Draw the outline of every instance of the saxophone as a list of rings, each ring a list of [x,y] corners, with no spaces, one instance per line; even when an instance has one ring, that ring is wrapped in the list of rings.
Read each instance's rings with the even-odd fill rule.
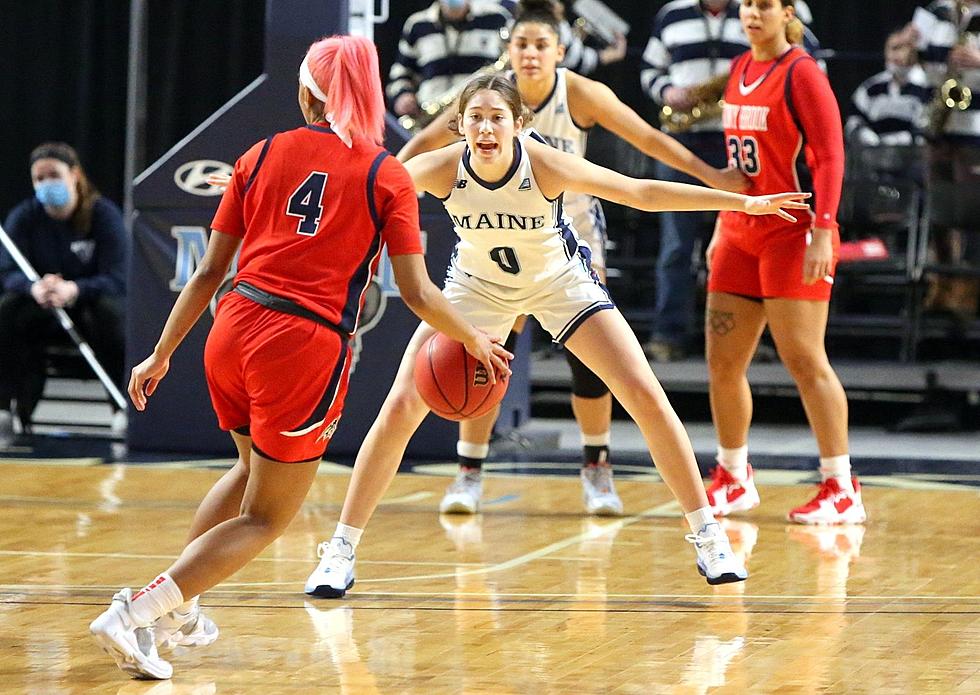
[[[508,50],[506,46],[509,36],[508,28],[502,28],[499,33],[505,47],[497,60],[475,71],[465,79],[460,81],[434,98],[420,104],[418,114],[414,115],[406,114],[399,117],[398,121],[405,129],[414,133],[419,131],[425,127],[454,102],[465,87],[472,79],[484,75],[499,72],[505,69],[509,62]]]
[[[691,88],[691,92],[694,103],[689,109],[683,110],[664,105],[660,111],[659,118],[662,128],[668,132],[675,133],[688,131],[694,124],[720,116],[723,110],[725,102],[722,98],[730,75],[725,73],[716,76]]]
[[[961,73],[953,67],[949,68],[933,99],[926,108],[926,124],[924,130],[928,138],[935,139],[942,136],[949,118],[954,110],[963,111],[970,107],[972,100],[972,91],[970,87],[964,84]],[[966,44],[970,37],[967,27],[967,18],[970,11],[966,0],[956,0],[955,6],[958,20],[955,46],[962,46]]]

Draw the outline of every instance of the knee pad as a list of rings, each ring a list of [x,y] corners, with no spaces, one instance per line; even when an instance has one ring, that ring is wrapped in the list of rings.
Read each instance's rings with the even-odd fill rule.
[[[608,387],[585,365],[566,348],[564,353],[572,374],[572,393],[577,397],[594,399],[602,397],[609,393]]]

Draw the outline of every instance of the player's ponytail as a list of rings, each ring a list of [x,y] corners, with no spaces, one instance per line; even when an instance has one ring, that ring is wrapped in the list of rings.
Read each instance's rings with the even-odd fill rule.
[[[560,26],[564,18],[564,7],[555,0],[520,0],[515,9],[515,20],[512,28],[524,23],[538,23],[548,25],[558,37],[560,35]]]
[[[802,22],[795,14],[795,0],[781,0],[782,7],[792,7],[794,10],[794,16],[787,25],[785,29],[785,35],[788,42],[794,45],[803,45],[804,30],[804,26]]]
[[[376,144],[382,144],[384,131],[384,108],[377,51],[374,45],[364,37],[346,36],[331,36],[311,44],[300,70],[300,80],[324,105],[322,114],[336,134],[349,145],[354,137],[364,137]]]

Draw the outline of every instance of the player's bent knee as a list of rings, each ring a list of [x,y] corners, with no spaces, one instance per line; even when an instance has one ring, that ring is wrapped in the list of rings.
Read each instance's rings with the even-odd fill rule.
[[[605,383],[570,351],[565,349],[565,356],[572,374],[572,394],[581,398],[594,399],[603,397],[609,393],[609,389]]]

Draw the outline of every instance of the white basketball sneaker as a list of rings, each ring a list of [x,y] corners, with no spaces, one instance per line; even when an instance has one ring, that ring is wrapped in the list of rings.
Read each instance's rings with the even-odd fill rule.
[[[695,545],[697,556],[697,567],[700,574],[705,577],[710,586],[747,580],[748,572],[732,550],[727,536],[718,523],[710,523],[702,527],[697,534],[689,534],[685,536],[686,540]]]
[[[482,478],[480,469],[460,469],[454,481],[447,489],[439,508],[440,513],[450,513],[473,514],[478,511],[482,494]]]
[[[215,623],[202,612],[199,606],[195,603],[194,607],[186,613],[182,613],[177,610],[172,611],[159,618],[154,624],[154,630],[155,642],[158,648],[173,649],[179,646],[186,647],[206,646],[211,644],[219,637],[219,631]]]
[[[120,669],[137,679],[170,679],[173,672],[171,664],[159,657],[154,638],[153,626],[139,627],[134,623],[130,610],[132,591],[126,587],[114,595],[110,607],[99,616],[90,624],[89,629],[95,640],[116,662]]]
[[[305,588],[305,593],[323,598],[342,598],[355,582],[354,569],[355,556],[353,548],[349,542],[339,537],[334,537],[328,542],[322,542],[318,545],[317,554],[320,559],[319,564],[306,581]]]
[[[858,524],[865,522],[867,517],[861,494],[861,486],[855,476],[852,480],[853,493],[844,490],[836,479],[830,478],[819,485],[817,493],[809,502],[790,511],[787,519],[795,523],[821,525]]]
[[[728,470],[718,463],[712,471],[712,482],[706,491],[712,513],[716,516],[725,516],[729,514],[747,511],[759,505],[760,497],[754,482],[754,474],[750,464],[747,468],[747,473],[745,481],[738,481]]]
[[[612,467],[607,463],[584,466],[581,470],[580,476],[583,490],[583,500],[587,514],[602,516],[618,516],[623,514],[623,504],[614,487]]]

